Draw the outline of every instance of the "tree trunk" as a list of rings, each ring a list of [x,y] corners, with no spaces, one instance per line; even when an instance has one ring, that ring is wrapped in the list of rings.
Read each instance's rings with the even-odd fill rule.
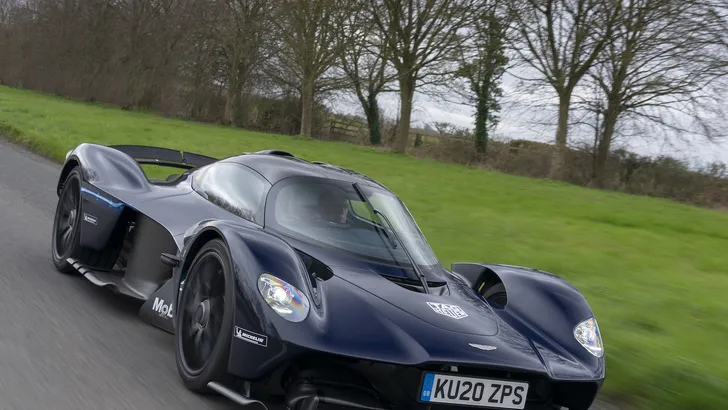
[[[597,110],[595,114],[594,136],[593,143],[591,147],[590,155],[592,158],[591,170],[592,174],[591,176],[590,187],[595,183],[597,172],[597,161],[596,157],[603,126],[600,121],[601,121],[601,111]]]
[[[238,94],[238,99],[237,104],[238,110],[237,121],[239,126],[244,127],[248,127],[250,123],[250,93],[247,91],[242,91],[243,87],[241,87],[241,93]]]
[[[373,145],[381,145],[381,130],[379,114],[379,109],[376,94],[370,92],[367,98],[367,103],[365,107],[365,113],[367,121],[370,139],[370,143]]]
[[[226,124],[231,125],[236,125],[236,118],[237,94],[237,90],[230,84],[227,89],[226,97],[225,114],[224,119]]]
[[[555,149],[553,153],[549,176],[549,178],[562,180],[565,179],[566,171],[565,167],[567,150],[566,144],[567,140],[568,125],[571,91],[564,91],[559,97],[558,121],[555,142]]]
[[[400,96],[401,100],[399,129],[397,139],[395,146],[395,152],[406,153],[406,149],[408,146],[413,95],[414,93],[414,80],[411,75],[406,74],[404,79],[400,79]]]
[[[302,105],[301,128],[300,134],[306,136],[311,136],[312,132],[313,114],[314,82],[312,77],[308,75],[304,75],[301,97],[302,97]]]
[[[487,153],[488,135],[488,131],[487,127],[488,123],[489,108],[488,106],[487,95],[479,95],[478,100],[475,122],[475,139],[476,151],[479,153]]]
[[[604,117],[604,129],[598,144],[597,153],[595,161],[595,172],[593,184],[596,187],[602,189],[605,187],[606,179],[606,166],[608,157],[619,112],[618,113],[617,103],[610,101]]]
[[[226,96],[225,115],[224,119],[227,124],[232,125],[236,125],[236,118],[237,104],[239,96],[238,65],[237,53],[235,53],[232,61],[229,67],[228,76],[228,84]]]

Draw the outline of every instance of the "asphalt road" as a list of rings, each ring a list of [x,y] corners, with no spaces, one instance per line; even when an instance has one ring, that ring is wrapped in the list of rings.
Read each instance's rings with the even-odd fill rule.
[[[51,231],[56,200],[54,188],[60,167],[0,139],[0,409],[54,410],[113,409],[233,409],[237,407],[222,398],[201,397],[186,390],[178,379],[172,346],[172,336],[140,321],[134,306],[106,291],[95,287],[82,278],[63,275],[55,270],[50,258]]]
[[[201,397],[190,392],[179,381],[174,360],[172,336],[142,322],[137,316],[136,306],[104,290],[97,288],[82,278],[63,275],[55,270],[50,258],[52,223],[57,198],[54,192],[60,166],[0,139],[0,409],[57,410],[176,409],[231,409],[239,408],[221,397]]]

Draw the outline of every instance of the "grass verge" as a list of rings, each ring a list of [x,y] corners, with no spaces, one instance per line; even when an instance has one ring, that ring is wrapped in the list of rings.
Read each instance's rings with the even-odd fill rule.
[[[0,132],[50,158],[61,161],[67,151],[81,142],[141,144],[168,147],[222,157],[248,151],[272,148],[286,149],[303,158],[322,160],[358,170],[386,184],[403,198],[446,267],[453,261],[482,261],[532,266],[559,274],[573,283],[587,296],[598,318],[607,349],[608,377],[603,391],[608,397],[629,403],[632,407],[651,410],[722,408],[728,401],[728,362],[724,346],[728,338],[728,306],[725,296],[728,291],[728,213],[696,208],[664,200],[582,188],[552,181],[524,178],[382,152],[366,147],[245,131],[219,126],[181,121],[78,102],[0,86]]]

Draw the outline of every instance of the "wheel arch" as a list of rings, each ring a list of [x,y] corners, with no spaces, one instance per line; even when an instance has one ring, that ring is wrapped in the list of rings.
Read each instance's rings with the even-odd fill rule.
[[[189,270],[200,251],[208,242],[218,239],[224,243],[231,259],[230,261],[236,281],[237,292],[246,291],[240,287],[241,275],[254,270],[259,270],[258,261],[249,248],[247,242],[236,232],[241,229],[230,228],[228,221],[213,220],[205,222],[193,228],[184,240],[186,244],[181,252],[181,262],[174,272],[175,298],[178,304],[182,284],[188,274]]]
[[[504,306],[499,306],[500,308],[507,309],[528,301],[523,299],[528,294],[552,295],[557,299],[566,299],[574,302],[571,307],[583,314],[592,314],[591,308],[582,294],[575,286],[565,279],[552,273],[536,269],[521,266],[461,262],[452,264],[452,272],[462,279],[473,289],[481,295],[486,292],[489,288],[500,284],[504,287],[508,301]]]
[[[113,148],[102,145],[90,143],[83,143],[68,152],[59,179],[59,187],[63,182],[69,171],[77,166],[81,167],[83,180],[105,190],[112,194],[117,190],[132,190],[140,192],[148,191],[151,186],[141,166],[136,160],[126,153]]]
[[[87,143],[81,143],[67,153],[55,187],[57,196],[59,197],[70,173],[75,169],[79,169],[81,182],[83,218],[80,241],[82,246],[101,252],[108,247],[120,248],[125,236],[124,229],[128,219],[135,212],[130,212],[129,193],[142,194],[150,190],[150,185],[140,165],[130,156],[120,151],[102,145]]]
[[[64,165],[59,176],[57,183],[56,189],[56,193],[59,197],[64,186],[66,180],[68,176],[73,169],[77,167],[81,167],[81,164],[77,157],[71,155],[67,160]]]
[[[296,250],[290,246],[283,240],[262,230],[259,226],[245,225],[235,222],[223,220],[213,220],[202,223],[191,229],[183,240],[186,244],[182,250],[182,261],[177,269],[176,276],[178,283],[182,281],[198,252],[209,241],[215,239],[223,240],[228,249],[236,275],[250,274],[256,277],[266,272],[277,276],[307,293],[311,291],[308,272]]]
[[[562,368],[562,364],[549,362],[554,352],[563,357],[570,357],[581,366],[587,368],[597,377],[603,377],[605,369],[604,357],[595,357],[579,344],[573,333],[575,327],[580,323],[590,318],[595,318],[595,314],[583,294],[570,282],[552,273],[526,267],[506,265],[471,263],[454,263],[451,270],[466,281],[470,287],[480,294],[488,289],[477,290],[483,283],[489,280],[493,283],[500,283],[504,286],[508,301],[505,306],[493,306],[494,312],[503,320],[530,340],[554,375],[558,376],[562,371],[566,372],[566,367]]]
[[[244,379],[254,379],[266,373],[280,361],[287,348],[281,338],[280,331],[291,326],[300,326],[305,324],[289,322],[276,314],[267,304],[260,294],[257,284],[259,276],[264,273],[270,273],[298,288],[312,301],[311,309],[314,309],[309,275],[303,262],[295,249],[282,239],[257,227],[224,220],[207,221],[189,232],[176,275],[175,298],[177,305],[180,306],[180,292],[182,283],[200,250],[209,240],[220,239],[225,243],[230,254],[233,272],[235,297],[233,321],[235,327],[259,336],[265,338],[265,347],[233,337],[228,366],[228,372]]]
[[[179,285],[184,280],[191,265],[198,253],[207,242],[216,239],[220,239],[230,248],[223,234],[218,229],[212,226],[202,230],[196,234],[184,252],[184,256],[178,271],[176,282]]]
[[[63,166],[57,182],[56,191],[58,198],[57,208],[54,218],[54,236],[58,220],[58,210],[61,205],[63,191],[69,178],[77,168],[78,181],[80,192],[78,192],[78,209],[79,213],[75,218],[77,222],[74,246],[76,250],[65,256],[56,255],[54,250],[54,262],[57,268],[63,272],[70,273],[78,269],[66,265],[72,260],[82,263],[86,267],[93,269],[109,270],[113,268],[117,260],[125,233],[122,226],[119,222],[121,214],[126,210],[122,208],[100,213],[98,208],[88,201],[83,194],[89,184],[85,179],[83,169],[78,158],[69,156]],[[56,261],[59,257],[65,260],[64,262]]]

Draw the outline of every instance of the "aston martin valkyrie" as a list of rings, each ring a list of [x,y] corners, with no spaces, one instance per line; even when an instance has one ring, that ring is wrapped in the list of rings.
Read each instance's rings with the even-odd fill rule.
[[[445,267],[439,261],[410,212],[397,195],[383,185],[355,171],[327,163],[304,160],[281,150],[252,152],[221,159],[164,148],[125,145],[107,146],[85,143],[68,152],[57,185],[58,202],[52,234],[52,259],[58,271],[83,277],[97,285],[139,301],[141,319],[173,335],[178,376],[187,388],[200,393],[222,394],[244,406],[284,406],[291,410],[346,409],[454,409],[468,407],[496,409],[587,409],[592,405],[605,378],[604,348],[594,313],[580,291],[563,279],[538,269],[490,263],[464,262]],[[165,179],[150,179],[142,166],[147,163],[180,169]]]

